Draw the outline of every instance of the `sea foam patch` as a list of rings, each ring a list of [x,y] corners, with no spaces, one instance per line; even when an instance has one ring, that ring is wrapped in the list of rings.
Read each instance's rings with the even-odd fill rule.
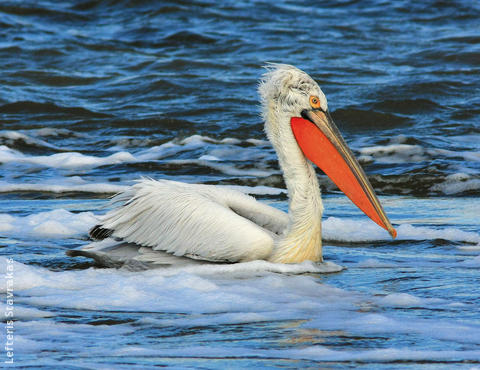
[[[92,168],[104,165],[132,162],[135,162],[135,157],[131,154],[127,152],[118,152],[109,156],[101,157],[86,155],[76,152],[66,152],[43,156],[31,156],[27,155],[3,145],[0,148],[0,163],[17,163],[64,169],[69,169]]]
[[[98,193],[108,193],[115,194],[126,190],[134,183],[130,181],[126,182],[127,184],[92,182],[86,180],[79,176],[70,176],[65,178],[47,179],[41,183],[16,182],[0,181],[0,193],[13,192],[51,192],[56,193],[75,192]],[[287,190],[285,189],[261,185],[257,186],[225,185],[219,185],[217,186],[233,189],[247,194],[258,195],[273,195],[286,194]]]
[[[244,169],[228,164],[220,163],[221,160],[217,158],[218,159],[214,161],[210,159],[207,160],[203,159],[186,159],[170,160],[167,162],[171,164],[182,165],[187,165],[192,164],[206,167],[210,168],[227,175],[238,176],[266,177],[274,174],[279,171],[274,170],[260,169],[254,168]]]
[[[313,264],[285,265],[264,263],[260,260],[248,263],[230,265],[200,266],[196,268],[172,270],[153,270],[138,272],[110,269],[91,269],[79,271],[65,271],[55,272],[42,268],[16,263],[14,267],[18,277],[17,293],[22,295],[22,302],[32,306],[52,306],[64,308],[139,311],[206,313],[260,313],[270,319],[277,317],[278,308],[289,301],[286,311],[302,311],[306,306],[305,299],[319,298],[311,304],[312,309],[320,309],[328,302],[349,294],[339,289],[318,283],[314,277],[305,275],[298,275],[299,272],[322,272],[322,268]],[[0,271],[5,268],[5,258],[0,258]]]
[[[4,181],[0,181],[0,193],[15,192],[45,192],[60,193],[73,192],[96,193],[110,193],[114,194],[125,190],[129,187],[127,185],[123,185],[108,183],[101,183],[89,182],[84,180],[78,176],[71,177],[58,179],[48,179],[41,183],[26,183],[28,182],[17,183]]]
[[[373,146],[360,149],[360,154],[359,161],[367,162],[375,160],[381,163],[405,163],[425,161],[427,158],[425,149],[419,145],[399,144],[389,144],[391,145]]]
[[[323,236],[324,240],[351,242],[357,242],[391,240],[388,232],[369,220],[364,221],[348,219],[342,219],[334,217],[329,217],[323,223]],[[438,228],[423,226],[415,226],[408,224],[402,224],[397,227],[397,240],[427,240],[442,239],[446,240],[473,243],[480,243],[480,233],[466,231],[453,227]]]
[[[448,301],[439,299],[434,301],[409,294],[391,293],[380,297],[342,289],[321,282],[314,276],[272,272],[255,263],[239,264],[231,271],[227,266],[215,272],[200,269],[166,274],[161,270],[138,272],[110,269],[95,269],[53,272],[43,268],[15,263],[19,284],[17,290],[18,304],[30,308],[23,313],[28,322],[18,322],[16,332],[26,345],[20,352],[44,348],[53,339],[61,342],[68,349],[81,343],[90,349],[78,353],[87,358],[95,353],[99,340],[113,348],[110,356],[168,356],[209,358],[247,356],[271,358],[310,359],[342,361],[363,360],[386,362],[417,358],[444,359],[461,352],[423,350],[421,344],[413,350],[399,347],[372,350],[360,348],[337,350],[317,344],[338,335],[344,340],[356,340],[360,337],[414,335],[419,338],[442,341],[447,345],[452,342],[470,346],[480,344],[480,326],[474,323],[414,317],[407,321],[400,315],[386,309],[390,307],[399,308],[446,309]],[[240,340],[227,345],[195,346],[166,346],[166,339],[136,346],[122,344],[120,337],[142,330],[180,330],[184,328],[206,328],[237,324],[248,325],[260,322],[274,327],[283,334],[277,340],[280,347],[284,343],[296,343],[301,339],[306,343],[299,347],[260,349],[251,346],[245,347]],[[125,324],[108,325],[56,322],[48,317],[52,315],[39,307],[54,307],[59,311],[73,309],[78,315],[84,312],[108,318],[110,314],[130,318]],[[479,359],[480,351],[461,351],[462,358]],[[381,311],[358,309],[373,305]],[[5,259],[0,257],[0,274],[5,265]],[[89,347],[94,341],[97,346]],[[100,329],[102,336],[97,335]]]
[[[86,155],[79,152],[60,150],[63,152],[49,155],[28,155],[4,145],[0,145],[0,163],[7,164],[20,164],[69,170],[92,169],[100,166],[127,163],[135,163],[161,160],[167,163],[180,165],[189,164],[195,164],[211,168],[227,175],[242,176],[251,176],[266,177],[279,171],[262,168],[240,168],[232,164],[220,163],[225,162],[241,163],[247,161],[252,162],[264,162],[266,158],[272,155],[272,151],[253,145],[245,147],[237,145],[243,143],[236,139],[226,140],[216,140],[206,136],[194,135],[181,140],[176,139],[145,149],[127,151],[117,145],[107,150],[113,154],[105,156]],[[174,158],[183,153],[200,149],[205,152],[197,158],[183,159]],[[34,139],[39,142],[44,140]]]
[[[366,335],[374,335],[387,334],[391,335],[414,334],[445,341],[452,341],[460,343],[480,343],[480,326],[472,323],[467,324],[448,320],[436,320],[411,317],[407,322],[399,316],[391,313],[388,314],[367,312],[362,315],[351,314],[348,317],[348,311],[340,311],[336,312],[327,312],[323,318],[317,318],[303,325],[309,328],[316,328],[326,330],[342,330],[353,335],[357,334]],[[393,305],[397,307],[409,307],[413,309],[415,305],[412,305],[412,297],[410,297],[407,304],[404,306]],[[406,302],[405,297],[401,301]],[[389,304],[383,306],[391,306],[391,302]],[[444,304],[443,309],[447,308]]]
[[[418,144],[408,144],[408,138],[403,135],[399,135],[393,138],[385,145],[376,145],[359,149],[360,155],[358,160],[366,162],[376,161],[380,163],[411,163],[427,161],[433,158],[443,157],[452,158],[461,158],[465,161],[480,162],[480,152],[476,151],[454,151],[446,149],[432,147],[428,148]]]
[[[0,131],[0,142],[7,145],[12,146],[19,142],[22,142],[28,145],[34,146],[40,148],[45,148],[52,149],[58,151],[64,151],[64,149],[60,148],[45,141],[17,131],[7,130],[3,130],[5,131]]]
[[[435,192],[439,192],[447,195],[451,195],[480,190],[480,179],[474,178],[470,175],[465,173],[456,173],[447,176],[443,182],[436,184],[431,187],[431,190]]]
[[[16,235],[21,237],[42,238],[63,238],[76,237],[86,235],[89,229],[98,221],[92,212],[86,212],[76,213],[70,212],[64,209],[57,209],[51,211],[28,215],[29,216],[14,216],[7,214],[0,214],[0,233],[7,235]]]
[[[13,306],[13,317],[17,320],[26,320],[39,318],[50,317],[55,316],[52,313],[44,310],[40,310],[35,308],[31,308],[25,307],[19,304]],[[7,312],[7,305],[3,303],[0,303],[0,312]],[[7,318],[2,314],[2,320],[6,321]]]
[[[305,345],[300,348],[279,350],[273,349],[248,348],[237,345],[223,346],[213,344],[209,346],[190,346],[186,348],[172,348],[166,349],[158,345],[152,347],[130,346],[125,346],[114,352],[115,356],[123,357],[138,356],[145,356],[149,358],[157,356],[163,358],[172,356],[187,359],[214,359],[218,361],[223,358],[237,359],[276,359],[283,360],[290,364],[292,360],[310,360],[324,362],[339,362],[351,363],[352,361],[376,363],[393,363],[415,361],[438,362],[446,361],[455,363],[455,359],[459,358],[476,362],[480,357],[480,351],[476,350],[465,351],[453,350],[418,350],[405,347],[355,350],[335,350],[321,344],[311,345]],[[294,342],[296,338],[286,338]],[[319,342],[323,339],[319,337]]]

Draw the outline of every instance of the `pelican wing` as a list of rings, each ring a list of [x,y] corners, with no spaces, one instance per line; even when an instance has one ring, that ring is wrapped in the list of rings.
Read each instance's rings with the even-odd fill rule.
[[[176,255],[212,261],[222,261],[235,262],[268,258],[272,251],[275,235],[279,234],[287,227],[288,217],[284,212],[256,201],[253,197],[225,187],[205,185],[197,185],[163,180],[159,181],[144,179],[124,192],[117,195],[113,200],[117,207],[105,215],[100,225],[101,229],[108,229],[112,236],[125,241]]]

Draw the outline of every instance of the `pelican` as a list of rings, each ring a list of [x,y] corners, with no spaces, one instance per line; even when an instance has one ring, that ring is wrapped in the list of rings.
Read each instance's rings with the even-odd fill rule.
[[[99,224],[90,230],[90,236],[96,240],[108,238],[128,243],[128,250],[108,243],[69,252],[71,256],[78,255],[93,257],[103,264],[117,260],[134,260],[167,263],[165,259],[177,257],[190,260],[229,263],[264,260],[276,263],[299,263],[307,260],[322,262],[322,232],[321,223],[323,208],[320,189],[313,164],[317,165],[363,212],[395,238],[396,233],[364,172],[345,142],[330,115],[326,98],[319,86],[308,74],[293,66],[282,64],[273,64],[266,67],[267,71],[262,77],[258,86],[266,135],[276,151],[288,192],[289,204],[288,214],[280,210],[257,201],[253,197],[224,186],[193,184],[162,180],[143,179],[113,198],[114,208],[103,216]]]

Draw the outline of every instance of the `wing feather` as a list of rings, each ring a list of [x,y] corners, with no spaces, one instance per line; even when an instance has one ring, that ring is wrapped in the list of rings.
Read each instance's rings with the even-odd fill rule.
[[[105,215],[99,227],[112,231],[112,236],[156,250],[162,250],[178,256],[185,256],[212,261],[222,261],[235,262],[267,258],[272,252],[275,234],[279,234],[286,226],[289,217],[283,212],[258,202],[254,198],[234,190],[217,186],[188,184],[164,180],[160,181],[145,178],[112,200],[118,206]]]

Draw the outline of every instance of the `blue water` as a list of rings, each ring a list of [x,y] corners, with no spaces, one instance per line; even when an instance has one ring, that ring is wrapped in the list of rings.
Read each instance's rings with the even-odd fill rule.
[[[423,368],[478,368],[480,364],[480,273],[480,63],[480,5],[474,1],[335,1],[316,4],[296,1],[155,2],[143,1],[39,1],[4,1],[0,5],[0,273],[6,276],[11,265],[14,269],[13,363],[23,367],[122,368],[169,366],[180,368],[306,367]],[[89,244],[88,230],[108,205],[108,198],[142,176],[191,182],[240,186],[264,202],[286,210],[287,200],[275,153],[263,133],[256,88],[266,62],[292,63],[310,74],[324,90],[333,117],[366,171],[399,235],[395,242],[351,204],[322,173],[318,173],[324,199],[324,259],[347,268],[340,273],[324,274],[313,264],[282,266],[255,262],[230,266],[139,272],[100,268],[87,259],[65,257],[65,250]],[[2,282],[0,312],[9,310],[7,285]],[[0,330],[2,343],[7,341],[8,319]],[[2,350],[1,363],[11,358]]]

